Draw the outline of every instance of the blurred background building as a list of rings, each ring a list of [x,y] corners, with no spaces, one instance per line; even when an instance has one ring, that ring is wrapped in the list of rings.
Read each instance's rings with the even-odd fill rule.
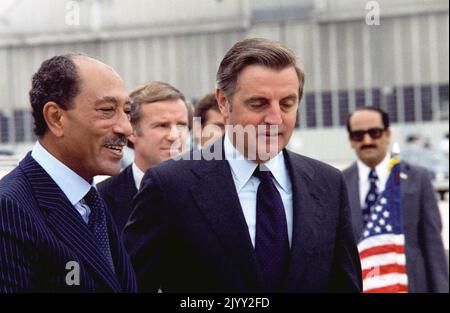
[[[345,125],[347,114],[356,107],[369,104],[377,105],[389,111],[393,122],[394,139],[402,145],[412,133],[419,134],[428,140],[430,147],[437,146],[449,127],[449,4],[447,0],[333,0],[101,0],[1,0],[0,8],[0,147],[19,153],[27,151],[35,139],[28,97],[32,75],[43,60],[53,55],[71,52],[83,52],[100,59],[115,68],[124,79],[127,89],[149,80],[167,81],[182,90],[192,101],[215,89],[215,74],[221,59],[234,42],[245,37],[269,37],[282,41],[296,52],[306,71],[305,94],[299,111],[298,128],[290,145],[293,150],[338,165],[348,164],[354,157],[347,140]]]
[[[192,102],[215,89],[215,75],[220,61],[226,52],[237,40],[247,37],[267,37],[280,40],[296,52],[306,72],[305,94],[300,107],[297,128],[290,143],[291,149],[342,168],[354,160],[354,155],[348,142],[345,127],[346,117],[354,108],[365,105],[376,105],[388,111],[393,123],[393,139],[401,145],[405,157],[428,167],[434,172],[436,189],[448,187],[449,75],[449,2],[445,0],[172,0],[0,0],[0,178],[17,164],[18,160],[31,148],[35,140],[28,96],[32,77],[42,61],[56,54],[83,52],[110,64],[123,78],[128,89],[150,80],[163,80],[181,89]],[[439,203],[444,224],[443,239],[447,250],[449,245],[448,198]]]

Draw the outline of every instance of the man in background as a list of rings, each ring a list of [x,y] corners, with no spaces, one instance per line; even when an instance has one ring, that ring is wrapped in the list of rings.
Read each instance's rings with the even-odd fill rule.
[[[429,173],[423,168],[401,161],[401,204],[403,208],[403,228],[405,239],[405,248],[408,292],[448,292],[448,269],[441,237],[442,225],[436,199],[436,195],[429,178]],[[359,242],[366,225],[372,222],[373,207],[378,197],[383,191],[389,176],[388,164],[390,159],[389,146],[391,139],[391,130],[389,126],[389,117],[387,113],[377,107],[361,107],[349,115],[347,122],[350,143],[359,159],[343,172],[346,181],[352,215],[355,239]]]
[[[129,137],[129,147],[134,148],[134,162],[123,170],[120,174],[109,178],[98,185],[99,191],[108,204],[119,230],[123,229],[131,212],[131,203],[140,186],[142,178],[148,169],[162,162],[180,154],[185,150],[186,139],[189,124],[188,117],[188,107],[184,95],[176,88],[165,82],[153,81],[134,89],[130,94],[131,102],[131,123],[133,127],[133,132]]]
[[[211,93],[206,95],[197,102],[195,106],[194,116],[196,124],[194,128],[194,133],[195,141],[197,145],[200,149],[207,144],[211,144],[217,139],[222,136],[225,130],[225,121],[219,109],[216,98],[215,93]]]

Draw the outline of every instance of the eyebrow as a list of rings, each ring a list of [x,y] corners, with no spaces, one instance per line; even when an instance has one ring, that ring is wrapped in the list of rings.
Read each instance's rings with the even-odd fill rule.
[[[244,103],[248,103],[248,102],[261,100],[265,101],[268,99],[263,96],[253,96],[249,98],[245,100],[244,99]],[[299,97],[295,94],[291,94],[281,99],[282,100],[287,100],[294,99],[294,100],[298,98]]]
[[[105,96],[101,98],[96,100],[95,103],[95,105],[98,105],[106,102],[107,103],[115,103],[113,104],[118,105],[119,102],[117,98],[113,96]],[[128,99],[125,101],[125,105],[130,105],[131,103],[130,99]]]
[[[288,100],[293,99],[295,100],[299,97],[295,94],[290,94],[292,95],[289,95],[283,98],[282,100]]]
[[[262,101],[260,100],[266,101],[267,99],[265,97],[261,96],[253,96],[249,98],[245,100],[244,99],[244,103],[248,103],[254,101]]]

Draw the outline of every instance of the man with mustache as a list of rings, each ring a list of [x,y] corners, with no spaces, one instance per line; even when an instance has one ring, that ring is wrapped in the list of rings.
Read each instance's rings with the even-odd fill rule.
[[[120,174],[107,179],[99,184],[99,190],[111,210],[114,219],[120,231],[124,228],[132,209],[131,203],[134,196],[138,191],[145,172],[150,168],[160,163],[184,152],[189,123],[188,118],[189,108],[184,96],[178,89],[165,82],[153,81],[136,88],[130,93],[131,105],[131,123],[133,127],[133,132],[129,137],[128,145],[135,150],[134,162],[123,170]]]
[[[99,61],[81,54],[58,55],[44,61],[32,79],[30,99],[38,141],[17,167],[0,181],[0,292],[136,292],[136,281],[132,267],[115,225],[105,203],[96,190],[93,177],[97,175],[114,175],[119,173],[123,149],[132,130],[129,120],[130,102],[121,78],[112,68]]]
[[[401,187],[406,260],[408,292],[448,292],[448,264],[446,260],[441,235],[442,225],[436,199],[436,194],[429,179],[429,175],[425,169],[402,162],[401,167]],[[383,190],[389,175],[388,166],[390,158],[389,147],[391,139],[391,130],[389,126],[389,117],[387,113],[377,107],[361,107],[349,115],[347,122],[350,144],[357,154],[358,160],[343,172],[349,193],[350,206],[352,211],[352,215],[355,239],[359,242],[366,223],[370,222],[371,215],[370,207],[375,203],[377,195],[381,194]]]
[[[146,173],[140,190],[134,199],[134,209],[124,232],[124,239],[138,277],[140,291],[155,292],[159,289],[166,292],[359,292],[361,287],[361,270],[352,228],[345,184],[342,175],[337,169],[285,149],[295,126],[299,103],[303,95],[304,73],[297,63],[294,53],[282,44],[273,40],[253,38],[237,42],[225,55],[218,70],[216,96],[220,110],[227,123],[226,135],[199,151],[194,151],[179,160],[171,160],[156,166]]]

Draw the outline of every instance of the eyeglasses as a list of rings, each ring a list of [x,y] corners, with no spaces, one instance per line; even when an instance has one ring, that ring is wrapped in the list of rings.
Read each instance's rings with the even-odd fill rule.
[[[377,127],[378,128],[371,128],[367,130],[362,130],[350,131],[349,135],[351,140],[360,142],[363,141],[366,133],[373,139],[378,139],[382,136],[385,129]]]

